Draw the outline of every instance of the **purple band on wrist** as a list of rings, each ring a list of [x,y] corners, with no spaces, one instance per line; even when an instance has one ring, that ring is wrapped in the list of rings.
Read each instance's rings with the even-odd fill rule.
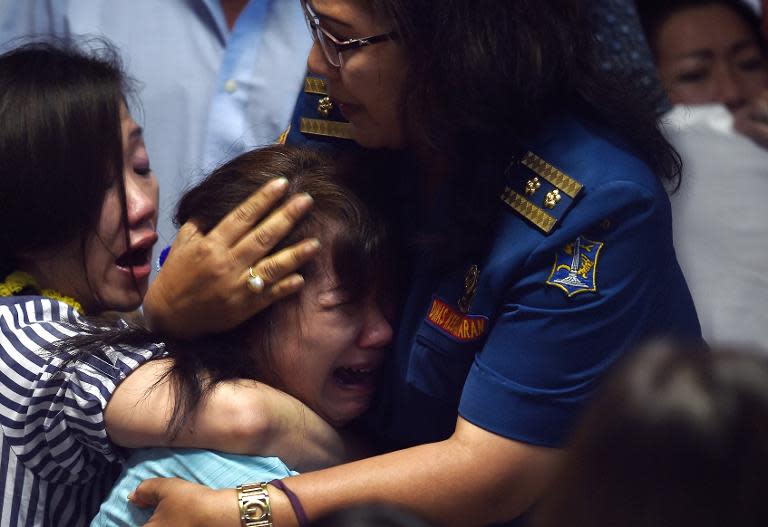
[[[297,495],[288,488],[282,480],[278,479],[275,479],[267,483],[281,490],[286,495],[290,502],[297,519],[299,527],[307,527],[308,523],[308,519],[303,507]]]

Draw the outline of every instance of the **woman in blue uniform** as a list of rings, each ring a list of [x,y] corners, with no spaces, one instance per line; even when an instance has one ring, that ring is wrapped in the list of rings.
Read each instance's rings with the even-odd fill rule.
[[[604,77],[594,66],[589,27],[581,2],[567,0],[499,2],[490,0],[394,0],[304,0],[304,6],[315,43],[308,60],[311,71],[326,78],[327,95],[350,123],[344,131],[362,147],[400,151],[409,167],[401,180],[381,183],[399,190],[391,206],[400,210],[413,237],[409,276],[401,277],[408,290],[385,395],[374,419],[382,435],[399,451],[284,480],[310,518],[353,503],[383,501],[410,508],[441,524],[479,525],[512,520],[527,511],[547,485],[567,435],[582,406],[610,365],[644,338],[662,334],[700,336],[696,314],[672,247],[669,205],[662,181],[674,184],[680,168],[676,155],[656,129],[653,106],[636,94],[632,84]],[[236,491],[212,491],[177,480],[150,480],[141,485],[132,499],[138,504],[160,503],[152,525],[293,525],[306,519],[284,491],[267,485],[250,485]]]

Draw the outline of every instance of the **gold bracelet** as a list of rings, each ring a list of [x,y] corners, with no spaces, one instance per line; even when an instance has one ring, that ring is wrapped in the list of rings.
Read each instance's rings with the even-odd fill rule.
[[[266,483],[254,483],[237,486],[237,495],[240,514],[241,527],[272,527],[272,516],[269,495]]]

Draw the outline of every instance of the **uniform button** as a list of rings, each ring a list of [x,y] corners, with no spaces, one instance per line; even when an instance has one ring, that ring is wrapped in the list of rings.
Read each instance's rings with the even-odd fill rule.
[[[238,85],[236,80],[232,79],[230,79],[225,82],[224,86],[224,90],[229,93],[233,93],[238,89]]]

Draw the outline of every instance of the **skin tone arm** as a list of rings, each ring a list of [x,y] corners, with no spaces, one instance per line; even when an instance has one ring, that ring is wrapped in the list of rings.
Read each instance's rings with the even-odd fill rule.
[[[165,380],[156,385],[171,364],[171,360],[154,360],[144,365],[127,377],[117,388],[105,410],[106,430],[112,441],[119,445],[130,448],[153,446],[165,446],[213,449],[233,453],[281,457],[288,465],[302,471],[314,470],[337,464],[349,459],[345,444],[338,431],[298,400],[280,391],[255,381],[245,380],[230,381],[219,384],[196,410],[188,425],[174,438],[168,438],[167,428],[173,409],[174,394],[171,384]]]
[[[310,520],[339,507],[374,501],[384,502],[406,507],[441,525],[482,525],[512,519],[527,510],[543,492],[549,482],[561,454],[559,450],[537,447],[500,437],[459,418],[454,434],[445,441],[415,447],[308,474],[286,479],[287,486],[299,496]],[[149,526],[186,526],[236,527],[240,525],[235,490],[213,490],[177,479],[160,479],[144,481],[130,498],[138,506],[157,505]],[[296,526],[296,519],[286,497],[278,490],[270,487],[274,526],[279,527]]]

